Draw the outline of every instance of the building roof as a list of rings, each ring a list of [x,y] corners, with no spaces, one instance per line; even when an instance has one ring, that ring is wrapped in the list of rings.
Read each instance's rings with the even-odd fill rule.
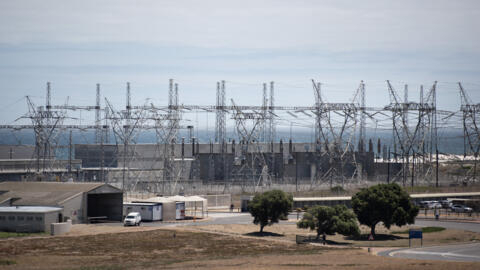
[[[207,199],[197,196],[185,196],[175,195],[177,196],[161,197],[159,196],[153,197],[146,199],[133,199],[130,201],[135,202],[146,202],[157,203],[178,202],[201,202],[206,204],[207,200]]]
[[[438,193],[418,194],[411,194],[410,197],[415,198],[427,198],[446,197],[478,197],[480,196],[480,192],[463,192],[461,193]]]
[[[480,197],[480,192],[466,192],[462,193],[439,193],[417,194],[411,194],[410,197],[416,199],[439,198],[443,197],[447,198],[462,197]],[[294,197],[293,200],[296,201],[326,201],[347,200],[345,201],[351,200],[351,196],[343,196],[341,197]]]
[[[12,201],[12,205],[19,205],[26,206],[30,205],[53,206],[58,206],[70,199],[78,196],[83,193],[92,191],[101,187],[106,186],[119,192],[121,191],[109,185],[102,183],[75,183],[53,182],[0,182],[0,203],[10,200]]]
[[[123,205],[141,205],[146,206],[144,205],[150,206],[154,206],[158,204],[159,203],[147,202],[142,202],[137,201],[133,202],[124,202]]]
[[[296,201],[329,201],[346,200],[351,200],[351,197],[349,196],[343,196],[341,197],[294,197],[293,200]]]
[[[188,202],[207,202],[207,199],[197,196],[186,196],[177,195],[168,197],[167,198],[173,201]]]
[[[63,209],[58,207],[38,206],[9,206],[7,207],[0,207],[0,213],[44,213],[61,211]]]
[[[145,199],[136,199],[131,201],[134,202],[142,202],[159,203],[166,203],[173,202],[175,201],[165,197],[160,197],[156,196],[158,197],[153,197]]]

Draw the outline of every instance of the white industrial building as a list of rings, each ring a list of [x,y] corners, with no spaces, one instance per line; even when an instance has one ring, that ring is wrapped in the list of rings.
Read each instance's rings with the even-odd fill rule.
[[[50,233],[50,224],[58,222],[61,222],[63,209],[59,207],[39,206],[0,206],[0,231],[21,232],[45,232]]]
[[[0,182],[0,206],[28,206],[57,207],[61,209],[59,213],[60,217],[54,221],[71,219],[72,223],[86,223],[91,220],[100,219],[116,221],[122,221],[123,192],[119,189],[107,184],[101,183],[73,183],[51,182]]]

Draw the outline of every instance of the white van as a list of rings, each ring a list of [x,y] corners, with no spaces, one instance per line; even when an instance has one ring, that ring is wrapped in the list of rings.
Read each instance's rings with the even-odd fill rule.
[[[140,213],[136,212],[131,212],[125,217],[124,222],[124,226],[140,226],[141,222],[141,217]]]

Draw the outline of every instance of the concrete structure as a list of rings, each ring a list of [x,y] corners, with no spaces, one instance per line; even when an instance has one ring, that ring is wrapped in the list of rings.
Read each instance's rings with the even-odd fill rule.
[[[322,149],[316,149],[316,143],[281,143],[255,143],[250,145],[246,151],[246,156],[241,155],[246,145],[231,143],[225,145],[219,144],[180,144],[168,145],[169,149],[165,149],[165,145],[149,144],[139,144],[131,146],[127,153],[123,149],[123,145],[109,145],[79,144],[75,145],[75,159],[82,159],[83,167],[96,168],[100,174],[100,167],[107,168],[121,168],[126,167],[133,171],[142,171],[142,178],[135,182],[136,187],[140,186],[145,189],[154,178],[158,182],[158,172],[164,169],[164,163],[161,157],[166,150],[173,153],[176,174],[182,179],[199,179],[205,182],[220,182],[226,179],[244,178],[243,172],[239,171],[245,163],[250,163],[258,154],[263,155],[268,165],[269,173],[274,180],[301,179],[309,180],[313,177],[326,173],[332,165],[339,163],[329,158]],[[354,164],[354,162],[360,163],[364,176],[373,177],[375,173],[373,150],[368,152],[355,152],[355,160],[347,160],[342,170],[347,177],[351,177],[358,168]],[[108,179],[114,182],[124,176],[121,172],[111,171]],[[251,168],[250,174],[260,175],[263,168]],[[123,153],[129,155],[124,158]],[[100,175],[95,178],[100,180]]]
[[[69,218],[75,223],[85,223],[93,219],[98,218],[121,221],[122,219],[122,212],[123,194],[121,190],[107,184],[101,183],[69,183],[47,182],[0,182],[0,206],[49,206],[62,208],[60,221]]]
[[[69,232],[72,226],[72,223],[70,219],[69,219],[65,222],[54,223],[50,224],[50,234],[53,235],[59,235],[64,234]]]
[[[62,213],[63,209],[59,207],[37,206],[0,206],[0,231],[23,232],[45,232],[50,233],[51,229],[50,224],[61,221],[62,219]]]
[[[22,181],[30,179],[35,181],[48,180],[60,180],[62,176],[68,174],[68,167],[71,166],[70,177],[74,177],[78,180],[81,169],[82,161],[80,160],[70,160],[72,161],[65,160],[47,159],[43,160],[33,159],[0,159],[0,176],[3,181]],[[51,179],[47,179],[48,176]]]
[[[31,159],[35,157],[35,146],[33,145],[0,145],[0,159]]]

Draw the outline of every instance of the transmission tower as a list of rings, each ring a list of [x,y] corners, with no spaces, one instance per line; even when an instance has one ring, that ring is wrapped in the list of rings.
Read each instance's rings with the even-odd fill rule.
[[[217,96],[216,109],[216,116],[215,137],[215,142],[223,144],[226,140],[226,121],[225,98],[225,81],[222,80],[221,83],[217,81],[217,93],[216,98]]]
[[[464,156],[473,155],[474,159],[473,174],[473,181],[476,181],[476,171],[478,155],[480,150],[480,132],[478,120],[480,116],[480,103],[474,104],[470,98],[460,82],[458,84],[460,92],[461,102],[461,109],[463,122],[464,144]]]

